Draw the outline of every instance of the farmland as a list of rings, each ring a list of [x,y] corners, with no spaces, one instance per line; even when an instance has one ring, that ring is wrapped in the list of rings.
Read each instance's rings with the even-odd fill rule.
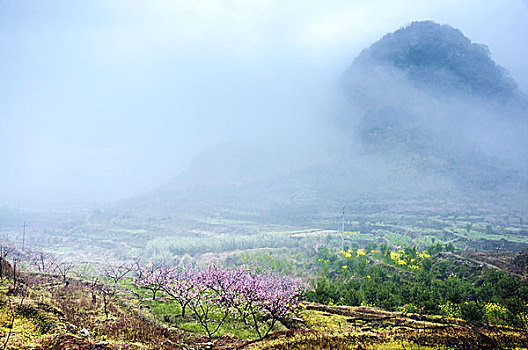
[[[520,346],[524,341],[519,330],[528,328],[525,275],[514,266],[513,260],[523,248],[528,247],[528,227],[524,213],[427,211],[360,210],[320,216],[303,225],[275,221],[271,224],[262,224],[262,218],[235,216],[188,217],[184,220],[124,217],[101,220],[89,216],[79,222],[60,227],[33,227],[26,232],[26,250],[41,251],[60,262],[74,265],[67,277],[75,287],[60,287],[57,271],[33,276],[30,271],[39,270],[29,262],[22,262],[31,295],[59,308],[70,308],[77,294],[80,303],[68,323],[78,327],[67,332],[76,337],[80,328],[86,328],[92,336],[88,341],[128,344],[136,339],[148,348],[157,341],[141,332],[167,337],[165,344],[215,343],[215,348],[233,348],[249,342],[248,348],[277,349],[304,348],[294,344],[310,344],[324,348],[330,344],[341,344],[342,348],[353,348],[359,344],[383,344],[387,349],[420,346],[436,348],[462,340],[462,344],[489,344],[512,342],[510,346]],[[130,269],[116,285],[104,272],[110,267],[133,263],[144,266],[186,267],[199,271],[215,264],[228,270],[249,267],[260,273],[294,277],[301,285],[300,303],[291,316],[297,323],[284,320],[273,325],[265,341],[258,341],[259,335],[240,319],[227,317],[213,335],[207,333],[192,313],[181,318],[182,310],[160,287],[159,297],[153,300],[151,292],[137,284],[137,273]],[[139,331],[133,335],[117,332],[122,336],[111,336],[100,327],[101,322],[121,328],[125,325],[145,322],[156,331]],[[30,330],[16,331],[11,344],[22,332],[33,335],[37,342],[45,342],[48,334],[63,334],[64,319],[55,320],[63,326],[44,332],[34,324]],[[3,236],[18,244],[16,228],[3,227]],[[97,295],[95,304],[88,303],[90,296]],[[123,314],[136,309],[129,320]],[[98,282],[90,288],[90,282],[95,278]],[[12,304],[18,302],[11,297],[7,302]],[[103,312],[102,297],[107,299]],[[11,290],[6,279],[6,290]]]

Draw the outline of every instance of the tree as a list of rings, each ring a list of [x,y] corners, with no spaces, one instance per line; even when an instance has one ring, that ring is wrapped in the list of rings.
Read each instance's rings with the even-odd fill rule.
[[[254,329],[260,339],[264,337],[274,328],[275,324],[296,308],[301,291],[299,285],[292,279],[246,269],[224,269],[211,264],[208,268],[197,271],[189,269],[181,269],[177,271],[173,269],[158,269],[157,276],[161,276],[154,284],[144,277],[142,282],[148,289],[159,285],[161,289],[181,306],[183,317],[186,313],[185,309],[190,309],[192,314],[202,327],[209,337],[214,335],[228,317],[238,315],[244,323]]]
[[[166,276],[167,280],[162,286],[163,291],[179,304],[181,309],[181,317],[185,317],[188,304],[200,296],[196,291],[193,277],[194,273],[190,270],[183,270],[181,271],[174,271]]]
[[[68,283],[67,280],[67,276],[69,273],[75,266],[74,264],[65,262],[61,262],[63,263],[57,263],[56,265],[56,269],[62,277],[63,278],[63,282],[65,285],[65,287]]]
[[[44,272],[51,273],[55,271],[57,267],[57,259],[52,255],[48,253],[43,250],[35,250],[27,249],[27,256],[30,264],[37,268],[38,272]]]
[[[119,264],[112,264],[105,266],[104,271],[104,276],[108,278],[113,281],[114,287],[116,289],[118,282],[125,278],[134,268],[133,264],[127,263],[121,263]]]
[[[4,278],[4,271],[8,265],[7,262],[7,257],[15,253],[17,250],[16,246],[11,242],[3,240],[0,240],[0,278]],[[8,267],[6,273],[9,273],[9,269]]]
[[[290,312],[296,308],[300,294],[300,290],[299,286],[293,279],[266,274],[259,275],[255,274],[248,274],[240,291],[244,301],[250,305],[249,309],[255,330],[258,334],[260,339],[263,339],[273,328],[276,322],[282,320]],[[268,320],[260,324],[259,319]]]
[[[483,305],[474,301],[468,301],[460,304],[460,309],[461,317],[467,321],[472,322],[480,322],[484,321],[485,317],[485,310]]]
[[[373,242],[369,242],[365,247],[365,249],[367,253],[373,250],[376,250],[377,248],[377,243]]]
[[[12,242],[4,240],[0,240],[0,257],[1,259],[5,259],[9,256],[17,251],[16,245],[12,243]]]
[[[382,254],[383,257],[387,256],[388,251],[389,253],[389,248],[387,244],[388,243],[382,243],[380,246],[380,250]]]
[[[152,291],[153,297],[151,298],[155,301],[157,292],[161,291],[163,287],[167,285],[169,276],[173,272],[172,269],[165,268],[159,263],[150,263],[145,267],[143,268],[141,274],[140,273],[141,278],[136,278],[135,282],[138,286],[146,289]]]

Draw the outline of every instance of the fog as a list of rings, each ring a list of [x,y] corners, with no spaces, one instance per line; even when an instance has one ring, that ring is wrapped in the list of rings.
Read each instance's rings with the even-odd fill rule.
[[[524,1],[369,1],[289,1],[88,1],[24,1],[9,0],[0,2],[0,79],[0,204],[35,206],[108,203],[149,192],[163,186],[194,163],[195,157],[229,143],[269,145],[277,153],[277,140],[288,139],[290,153],[297,149],[304,149],[300,164],[292,164],[292,170],[301,168],[308,152],[332,147],[331,141],[318,145],[321,138],[338,142],[343,135],[333,131],[331,124],[341,110],[338,81],[360,52],[385,34],[416,20],[431,20],[458,28],[474,42],[487,44],[496,63],[505,68],[523,91],[528,91],[528,48],[524,34],[528,32],[528,3]],[[490,153],[510,154],[516,160],[514,145],[507,144],[497,147],[489,143],[482,146]],[[487,130],[476,129],[474,138],[481,142]]]

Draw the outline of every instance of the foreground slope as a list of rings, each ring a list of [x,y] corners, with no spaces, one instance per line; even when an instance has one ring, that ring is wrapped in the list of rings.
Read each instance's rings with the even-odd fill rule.
[[[528,336],[525,331],[508,327],[473,324],[458,319],[383,311],[377,308],[365,307],[326,306],[312,303],[304,303],[297,312],[296,322],[288,326],[290,330],[277,331],[262,341],[246,340],[227,335],[209,338],[180,330],[169,325],[147,309],[123,288],[108,297],[106,311],[102,299],[101,290],[94,292],[90,282],[73,279],[65,286],[60,279],[48,275],[24,274],[18,277],[26,282],[26,286],[15,291],[10,281],[2,280],[0,316],[1,321],[0,338],[4,349],[200,349],[233,349],[244,348],[257,350],[294,349],[402,349],[417,347],[424,349],[500,349],[504,348],[521,349],[528,345]]]

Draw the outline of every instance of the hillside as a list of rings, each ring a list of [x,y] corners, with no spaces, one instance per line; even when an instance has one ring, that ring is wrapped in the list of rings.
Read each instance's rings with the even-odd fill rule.
[[[506,266],[511,257],[492,254],[469,256],[439,244],[421,252],[411,248],[397,250],[381,245],[380,250],[356,249],[340,250],[320,245],[315,253],[308,253],[303,256],[303,274],[316,274],[317,279],[300,284],[290,277],[265,273],[265,260],[253,261],[254,268],[226,268],[213,265],[201,269],[184,266],[184,270],[151,262],[145,265],[115,264],[109,263],[72,266],[55,260],[50,254],[29,251],[8,260],[17,262],[17,273],[12,265],[1,258],[0,297],[0,343],[4,349],[179,349],[212,350],[245,348],[255,350],[296,349],[402,349],[418,347],[422,349],[520,349],[528,343],[526,276],[512,276],[496,264]],[[287,267],[282,257],[276,256],[275,270],[284,272]],[[184,284],[193,273],[197,277],[192,284]],[[259,284],[247,284],[246,278],[257,279]],[[268,299],[273,301],[264,308],[258,305]],[[74,268],[63,274],[65,265]],[[57,267],[51,270],[49,262]]]
[[[449,26],[427,22],[416,22],[387,35],[361,52],[341,78],[350,112],[339,116],[339,121],[346,131],[357,136],[359,144],[367,155],[378,154],[400,159],[403,164],[409,159],[413,159],[408,165],[434,176],[445,176],[452,179],[461,191],[520,189],[525,186],[528,161],[528,145],[524,136],[528,128],[528,99],[502,67],[493,61],[486,46],[472,42],[458,30]]]
[[[108,296],[107,306],[103,301],[103,284],[94,287],[90,282],[71,278],[65,287],[59,277],[25,273],[18,278],[24,280],[26,286],[16,289],[6,279],[0,282],[0,296],[2,303],[0,310],[0,341],[4,349],[64,349],[71,350],[94,349],[195,349],[212,350],[245,348],[255,350],[298,349],[399,349],[418,346],[422,349],[464,349],[468,348],[493,349],[504,346],[520,349],[528,340],[524,331],[506,327],[477,325],[456,319],[385,311],[377,308],[365,307],[328,306],[311,303],[304,303],[297,312],[298,326],[273,333],[264,341],[249,341],[228,335],[208,337],[182,330],[169,324],[156,316],[148,302],[139,300],[125,289],[120,289]]]
[[[524,137],[528,132],[528,99],[505,70],[495,63],[486,47],[472,42],[457,29],[431,22],[416,22],[385,36],[361,52],[341,78],[342,106],[321,121],[330,128],[309,137],[273,138],[273,143],[260,140],[232,141],[206,151],[196,157],[189,167],[157,190],[135,199],[122,202],[116,210],[123,215],[143,215],[149,213],[165,216],[179,215],[181,220],[190,215],[208,215],[241,213],[269,221],[285,222],[284,218],[301,222],[347,203],[365,199],[381,201],[419,200],[425,202],[438,202],[455,200],[471,202],[479,201],[488,206],[503,205],[518,207],[525,203],[528,179],[528,140]]]

